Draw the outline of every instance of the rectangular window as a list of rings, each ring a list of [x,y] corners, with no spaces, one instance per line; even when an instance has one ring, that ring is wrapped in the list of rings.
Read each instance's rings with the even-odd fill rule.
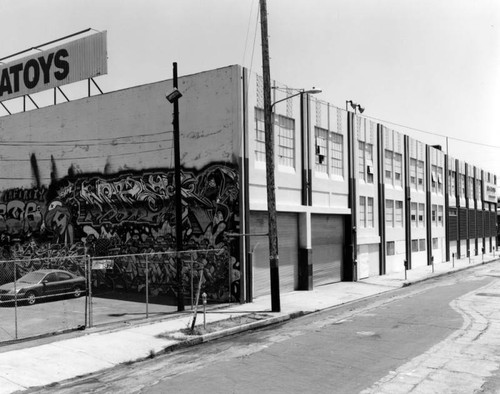
[[[394,153],[394,185],[397,186],[402,186],[402,154],[398,153]]]
[[[444,207],[440,205],[438,206],[437,217],[438,226],[442,226],[444,225],[443,218],[443,211]]]
[[[473,199],[474,197],[474,179],[472,177],[468,177],[468,198]]]
[[[393,241],[388,241],[386,244],[386,252],[387,256],[390,256],[395,255],[395,242]]]
[[[412,227],[416,227],[417,225],[417,203],[413,203],[412,201],[411,206],[411,221]]]
[[[388,183],[392,183],[393,179],[392,173],[393,167],[393,152],[388,150],[385,150],[385,176],[386,180]]]
[[[431,208],[431,218],[432,224],[436,225],[437,215],[437,205],[433,204]]]
[[[359,219],[360,227],[366,227],[366,197],[362,196],[360,196],[359,201]]]
[[[255,118],[256,124],[255,133],[256,131],[255,138],[255,160],[261,162],[265,162],[265,140],[264,117],[264,113],[263,109],[255,108]]]
[[[425,204],[420,203],[418,206],[418,222],[419,222],[418,226],[422,226],[425,227]]]
[[[456,183],[455,179],[456,173],[455,171],[449,171],[449,195],[451,196],[455,196],[456,192]]]
[[[368,143],[360,141],[358,141],[358,167],[359,179],[363,180],[367,183],[373,183],[374,170],[373,167],[373,144]]]
[[[480,201],[482,200],[481,193],[481,181],[478,179],[476,179],[476,199]]]
[[[358,141],[358,165],[359,179],[362,180],[366,180],[365,177],[365,143],[361,141]]]
[[[432,249],[436,250],[437,249],[439,248],[439,242],[438,238],[432,238]]]
[[[343,136],[344,135],[332,132],[330,134],[330,139],[331,155],[330,159],[331,165],[331,174],[336,175],[343,176]]]
[[[418,190],[424,190],[424,162],[420,160],[418,160],[417,163],[417,181],[418,185],[417,186]]]
[[[411,251],[414,252],[418,252],[419,241],[417,240],[412,240],[411,243]]]
[[[328,145],[327,147],[328,130],[317,127],[315,127],[315,168],[317,172],[327,173]]]
[[[443,168],[439,166],[438,165],[437,170],[438,194],[443,194]]]
[[[431,165],[431,192],[436,193],[437,193],[437,166],[433,165]]]
[[[367,227],[373,228],[374,226],[374,200],[372,197],[368,197],[367,200]]]
[[[420,239],[419,242],[419,251],[425,251],[426,249],[426,240],[424,239]]]
[[[410,166],[409,170],[410,178],[410,187],[415,190],[417,190],[417,164],[417,160],[413,158],[410,158]]]
[[[457,216],[457,209],[455,208],[449,208],[449,216]]]
[[[403,201],[395,201],[395,227],[403,227]]]
[[[464,174],[460,174],[459,181],[460,181],[459,190],[459,196],[461,197],[465,197],[465,185],[466,179],[465,181],[465,176]]]
[[[387,227],[394,227],[394,201],[392,200],[386,200],[386,223]]]
[[[282,115],[277,115],[275,118],[275,133],[277,128],[278,146],[278,164],[289,167],[295,167],[295,123],[294,119],[286,117]]]

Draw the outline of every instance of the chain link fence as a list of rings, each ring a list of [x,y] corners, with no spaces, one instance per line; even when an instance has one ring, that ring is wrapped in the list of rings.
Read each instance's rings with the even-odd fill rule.
[[[232,266],[229,253],[223,248],[202,250],[119,255],[93,257],[81,256],[0,261],[0,342],[8,342],[26,338],[106,324],[165,315],[177,312],[180,301],[188,311],[194,308],[195,298],[201,281],[201,291],[207,294],[208,303],[220,303],[239,302],[239,271]],[[182,268],[180,284],[177,279],[178,262]]]

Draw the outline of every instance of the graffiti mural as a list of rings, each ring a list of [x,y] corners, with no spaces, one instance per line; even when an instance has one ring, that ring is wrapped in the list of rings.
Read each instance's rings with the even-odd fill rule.
[[[48,187],[38,186],[31,189],[14,189],[2,191],[0,202],[0,243],[3,259],[27,259],[58,256],[62,258],[87,253],[93,256],[126,255],[157,252],[172,252],[176,249],[175,187],[173,171],[158,169],[141,172],[130,172],[111,175],[70,173],[67,177],[53,181]],[[198,171],[182,171],[181,176],[183,246],[185,250],[215,251],[210,253],[199,252],[194,260],[202,263],[205,277],[211,279],[213,297],[239,299],[239,252],[234,242],[230,242],[225,235],[228,231],[239,232],[239,183],[237,171],[226,165],[215,164]],[[121,288],[141,290],[136,279],[144,273],[132,258],[123,258],[121,264],[116,264],[118,272],[112,272],[113,283],[122,283]],[[151,280],[159,286],[175,276],[175,265],[173,260],[150,269]],[[222,276],[223,270],[225,284],[229,281],[228,275],[232,275],[230,288],[222,295],[217,290],[218,276]],[[187,281],[190,273],[188,266],[185,273]],[[78,270],[75,265],[72,270]]]

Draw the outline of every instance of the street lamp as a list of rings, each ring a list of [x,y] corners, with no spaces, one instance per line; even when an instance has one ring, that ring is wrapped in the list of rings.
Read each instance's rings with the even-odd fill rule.
[[[271,124],[267,126],[270,131],[270,135],[266,137],[266,162],[268,217],[268,227],[269,249],[270,269],[271,303],[273,312],[281,312],[280,301],[279,274],[278,234],[277,233],[277,215],[275,189],[274,146],[274,119],[272,119],[272,115],[275,105],[280,102],[284,101],[303,94],[316,94],[322,91],[314,88],[309,90],[302,90],[297,93],[276,101],[268,106],[270,114],[268,118]]]
[[[322,92],[322,90],[321,89],[317,89],[313,87],[312,89],[306,90],[301,89],[299,92],[292,95],[286,97],[282,99],[278,100],[271,104],[271,111],[277,103],[288,100],[299,95],[308,94],[317,94]]]
[[[356,114],[359,109],[360,114],[361,113],[363,113],[365,109],[359,104],[354,103],[352,100],[346,100],[346,111],[348,111],[348,105],[349,103]]]

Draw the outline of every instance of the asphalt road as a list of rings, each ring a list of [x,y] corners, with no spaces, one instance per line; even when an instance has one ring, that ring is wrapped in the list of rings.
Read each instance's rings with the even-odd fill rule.
[[[296,319],[286,323],[261,330],[250,332],[154,358],[145,362],[123,366],[88,377],[63,383],[37,392],[80,393],[188,393],[196,392],[213,393],[355,393],[365,390],[369,392],[407,392],[402,382],[399,390],[379,391],[378,383],[439,344],[444,342],[464,327],[464,315],[452,304],[468,294],[499,283],[500,274],[490,267],[483,266],[425,282],[353,304]]]

